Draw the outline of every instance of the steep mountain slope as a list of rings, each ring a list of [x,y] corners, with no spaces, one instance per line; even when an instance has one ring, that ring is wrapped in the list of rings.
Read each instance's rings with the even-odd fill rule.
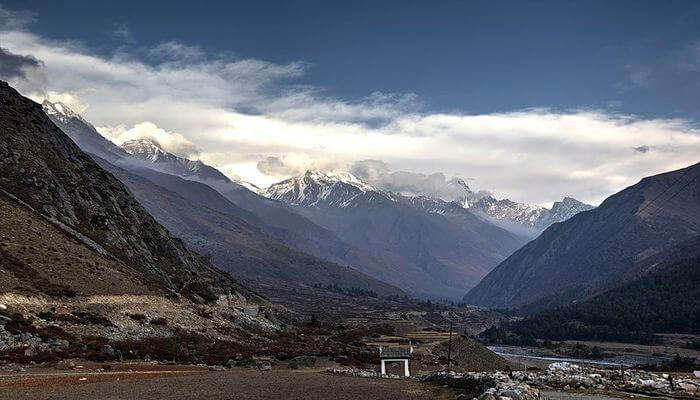
[[[68,234],[100,253],[102,257],[116,260],[130,266],[143,284],[154,290],[175,295],[184,295],[194,300],[214,300],[218,295],[231,291],[246,295],[251,294],[227,275],[215,269],[205,260],[185,247],[179,239],[174,238],[146,212],[119,181],[101,168],[48,119],[41,106],[23,97],[3,81],[0,85],[0,171],[0,189],[14,196],[28,208],[41,215]]]
[[[639,266],[634,269],[648,271],[634,279],[582,302],[566,305],[534,314],[522,320],[491,329],[483,335],[492,341],[544,339],[555,340],[595,340],[652,343],[658,340],[652,333],[700,333],[700,309],[696,301],[700,296],[700,235],[663,252],[651,263],[656,267],[651,269]],[[640,264],[649,264],[647,259]]]
[[[243,279],[255,288],[267,292],[275,290],[276,286],[284,284],[302,287],[337,285],[343,287],[369,290],[381,295],[403,295],[398,289],[364,275],[350,268],[328,262],[289,248],[263,233],[254,226],[235,216],[231,209],[236,207],[207,185],[148,169],[141,171],[143,176],[110,164],[105,160],[97,158],[98,163],[113,174],[128,187],[141,204],[172,232],[180,237],[194,249],[208,256],[218,267]],[[207,204],[213,204],[215,208],[209,208],[195,202],[203,196],[208,197]],[[153,182],[163,183],[176,191],[171,191]],[[180,191],[184,196],[175,192]]]
[[[43,111],[48,115],[52,122],[58,126],[85,152],[97,155],[107,159],[114,159],[124,157],[128,154],[125,151],[98,133],[92,124],[86,121],[78,114],[62,103],[45,100],[42,104]]]
[[[328,173],[320,171],[308,171],[303,175],[273,185],[264,192],[272,199],[285,202],[316,223],[332,231],[345,241],[359,248],[365,249],[389,267],[378,270],[358,265],[362,271],[381,280],[394,284],[417,295],[438,298],[454,298],[459,295],[460,288],[472,286],[507,254],[523,244],[523,239],[474,216],[455,203],[461,209],[459,217],[447,213],[427,212],[428,204],[424,207],[403,196],[378,190],[347,173]]]
[[[513,254],[490,273],[463,298],[468,303],[493,307],[516,307],[543,300],[550,306],[585,297],[603,288],[615,286],[634,270],[634,266],[645,259],[699,234],[700,228],[700,163],[683,169],[645,178],[638,183],[606,199],[598,208],[580,213],[566,221],[552,225],[537,238]]]
[[[101,294],[146,294],[151,292],[141,279],[136,270],[112,258],[107,254],[101,254],[88,244],[78,239],[45,218],[15,197],[4,191],[0,191],[0,217],[3,222],[0,232],[0,262],[3,272],[0,276],[0,293],[20,293],[25,295],[40,294],[55,296],[85,296]]]

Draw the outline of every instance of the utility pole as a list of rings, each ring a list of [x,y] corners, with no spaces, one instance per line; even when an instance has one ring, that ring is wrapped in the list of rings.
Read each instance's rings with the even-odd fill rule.
[[[450,329],[449,333],[448,350],[448,360],[447,364],[448,370],[449,372],[451,365],[451,341],[452,335],[453,323],[451,319],[450,322]]]

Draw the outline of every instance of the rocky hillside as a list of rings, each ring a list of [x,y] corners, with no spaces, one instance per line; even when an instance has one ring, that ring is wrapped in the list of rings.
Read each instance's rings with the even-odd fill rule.
[[[451,210],[450,203],[407,198],[401,195],[379,190],[348,173],[332,173],[314,170],[271,186],[264,193],[272,199],[285,202],[310,220],[333,232],[344,241],[371,254],[375,258],[381,260],[384,267],[378,270],[366,265],[358,265],[359,269],[367,274],[400,287],[416,295],[437,298],[460,298],[460,288],[471,287],[504,257],[524,243],[524,239],[478,218],[454,202]]]
[[[646,259],[700,234],[700,163],[683,169],[645,178],[638,183],[606,199],[598,208],[580,213],[568,220],[551,226],[537,238],[516,252],[498,266],[463,298],[468,303],[491,307],[520,307],[540,300],[550,306],[579,299],[617,285],[633,272]]]
[[[233,292],[248,293],[245,289],[236,283],[227,275],[214,268],[203,258],[187,249],[180,240],[173,237],[147,212],[119,181],[100,167],[48,119],[41,106],[25,98],[3,82],[0,86],[0,122],[2,129],[0,136],[0,189],[16,198],[15,204],[23,204],[34,213],[41,216],[90,247],[104,258],[128,265],[137,277],[137,281],[155,291],[177,296],[183,295],[195,301],[214,300],[218,295]],[[53,284],[61,285],[60,279]]]

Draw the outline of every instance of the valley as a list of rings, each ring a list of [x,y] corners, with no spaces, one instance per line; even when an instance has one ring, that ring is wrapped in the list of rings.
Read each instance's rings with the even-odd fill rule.
[[[41,96],[24,86],[27,67],[19,68],[20,84],[0,82],[0,399],[160,398],[256,399],[276,398],[521,400],[564,399],[700,398],[700,165],[696,158],[640,169],[654,172],[642,176],[626,164],[617,171],[569,170],[565,162],[545,172],[528,168],[526,161],[494,167],[483,160],[472,170],[499,184],[493,192],[462,173],[426,172],[481,153],[479,139],[465,153],[421,158],[419,172],[390,168],[385,160],[337,157],[320,138],[337,128],[386,133],[429,118],[416,110],[396,121],[325,121],[321,110],[313,158],[288,143],[283,155],[259,150],[276,141],[265,135],[231,159],[226,145],[212,152],[212,143],[259,133],[239,130],[236,123],[270,117],[287,122],[299,117],[289,113],[243,107],[213,138],[191,134],[200,117],[176,125],[200,140],[195,144],[178,132],[164,130],[152,121],[132,121],[130,115],[94,113],[70,94],[47,91]],[[410,131],[411,145],[419,149],[434,128],[448,140],[451,116],[434,116],[429,130]],[[624,145],[638,157],[681,151],[674,145]],[[147,54],[151,57],[170,57],[179,52],[201,52],[173,45]],[[29,59],[0,48],[0,62]],[[609,118],[617,129],[632,124],[633,117]],[[243,60],[244,68],[260,72],[272,66]],[[389,107],[380,98],[375,105],[385,116],[401,112]],[[169,72],[185,65],[181,59],[157,67]],[[530,150],[550,140],[545,134],[531,138]],[[206,73],[241,68],[221,62]],[[595,174],[606,175],[596,186],[590,183]],[[142,95],[138,84],[123,90]],[[584,135],[567,125],[574,139]],[[206,98],[217,87],[201,88]],[[218,99],[232,109],[241,105]],[[631,176],[642,178],[625,187]],[[158,68],[144,65],[144,74]],[[82,115],[97,116],[95,124]],[[684,141],[691,148],[696,136]],[[524,156],[518,151],[504,158]]]

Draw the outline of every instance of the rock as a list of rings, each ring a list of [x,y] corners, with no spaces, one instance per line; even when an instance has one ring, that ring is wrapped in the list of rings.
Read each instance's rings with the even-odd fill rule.
[[[226,369],[224,366],[220,365],[210,365],[212,366],[208,366],[209,371],[226,371]]]
[[[38,355],[39,353],[46,352],[49,350],[47,345],[43,343],[34,343],[29,345],[23,354],[27,357],[34,357]]]
[[[255,366],[258,370],[262,371],[266,371],[271,370],[271,368],[272,366],[270,362],[265,360],[259,360],[255,362]]]
[[[0,310],[6,310],[7,308],[8,307],[4,304],[0,303]]]
[[[62,360],[56,363],[56,364],[55,368],[61,370],[72,370],[76,368],[76,365],[74,361],[65,359],[67,360]]]
[[[510,390],[505,390],[500,393],[502,397],[506,397],[515,400],[521,400],[521,393],[518,392],[512,389],[508,389]]]
[[[495,396],[491,393],[485,392],[478,397],[478,400],[497,400]]]
[[[101,350],[101,352],[102,354],[110,357],[114,357],[115,356],[115,352],[112,346],[108,345],[104,345]]]
[[[52,340],[51,346],[52,350],[66,350],[70,347],[70,343],[66,340],[62,339],[58,339],[53,341]]]
[[[310,368],[314,366],[317,360],[315,356],[299,356],[294,358],[289,362],[288,367],[291,369],[297,369]]]

